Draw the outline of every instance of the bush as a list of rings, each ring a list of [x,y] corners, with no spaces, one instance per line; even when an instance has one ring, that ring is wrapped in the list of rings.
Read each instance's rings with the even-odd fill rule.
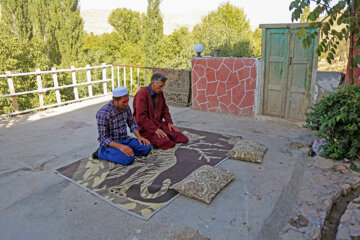
[[[340,159],[347,158],[352,160],[360,157],[360,86],[352,85],[347,85],[342,87],[335,92],[325,97],[320,102],[310,107],[310,112],[306,114],[306,124],[304,127],[317,131],[315,136],[326,139],[326,145],[322,146],[323,151],[322,156],[339,160]]]

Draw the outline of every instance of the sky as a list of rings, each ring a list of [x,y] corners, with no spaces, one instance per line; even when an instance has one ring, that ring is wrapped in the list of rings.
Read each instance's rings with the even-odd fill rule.
[[[215,10],[223,3],[230,2],[230,4],[243,9],[248,18],[253,29],[258,28],[259,24],[280,23],[291,23],[291,13],[289,10],[289,6],[292,0],[277,0],[275,1],[267,0],[189,0],[162,0],[160,6],[160,10],[164,18],[164,26],[168,18],[176,22],[172,27],[172,28],[184,25],[194,25],[200,22],[202,16],[206,15],[210,12]],[[147,8],[147,0],[80,0],[80,9],[83,10],[97,9],[102,10],[112,10],[118,8],[126,8],[145,13]],[[197,16],[195,18],[189,16]]]

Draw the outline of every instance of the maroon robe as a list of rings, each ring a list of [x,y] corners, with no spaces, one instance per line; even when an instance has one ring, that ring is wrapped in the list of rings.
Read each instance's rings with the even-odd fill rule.
[[[184,143],[189,141],[187,137],[180,132],[171,131],[168,127],[168,123],[173,123],[163,92],[159,92],[156,99],[155,110],[152,103],[150,91],[149,91],[148,87],[142,87],[135,96],[133,104],[133,115],[136,122],[139,128],[139,131],[141,135],[150,141],[153,147],[157,147],[163,150],[165,150],[174,146],[178,143]],[[160,138],[155,132],[155,131],[160,128],[169,136]]]

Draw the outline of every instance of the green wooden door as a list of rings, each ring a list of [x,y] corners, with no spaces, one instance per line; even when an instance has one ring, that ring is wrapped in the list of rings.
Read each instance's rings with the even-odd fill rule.
[[[304,49],[302,39],[299,39],[296,35],[297,29],[292,29],[290,36],[290,50],[289,69],[287,85],[287,101],[285,115],[286,118],[297,120],[303,120],[305,117],[305,113],[310,105],[312,71],[313,69],[313,59],[315,51],[315,39],[309,48]],[[308,33],[311,29],[306,29]]]
[[[296,120],[304,120],[306,112],[310,104],[311,94],[312,73],[317,66],[314,67],[315,49],[318,39],[314,39],[310,47],[304,48],[301,40],[296,35],[298,28],[304,26],[297,24],[290,24],[286,27],[276,28],[264,28],[263,41],[265,47],[263,63],[264,65],[264,80],[262,114],[267,115],[281,117]],[[311,31],[308,27],[305,31]]]
[[[285,117],[286,95],[287,72],[288,52],[289,29],[268,29],[266,32],[266,39],[265,70],[264,93],[264,114],[267,115]]]

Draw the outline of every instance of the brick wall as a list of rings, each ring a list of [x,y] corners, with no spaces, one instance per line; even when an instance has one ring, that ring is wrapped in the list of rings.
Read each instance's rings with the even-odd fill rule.
[[[256,64],[256,59],[252,58],[245,58],[221,57],[217,58],[211,57],[196,57],[192,59],[192,105],[194,109],[224,113],[225,112],[230,112],[238,115],[249,116],[254,115],[254,103],[257,73]]]

